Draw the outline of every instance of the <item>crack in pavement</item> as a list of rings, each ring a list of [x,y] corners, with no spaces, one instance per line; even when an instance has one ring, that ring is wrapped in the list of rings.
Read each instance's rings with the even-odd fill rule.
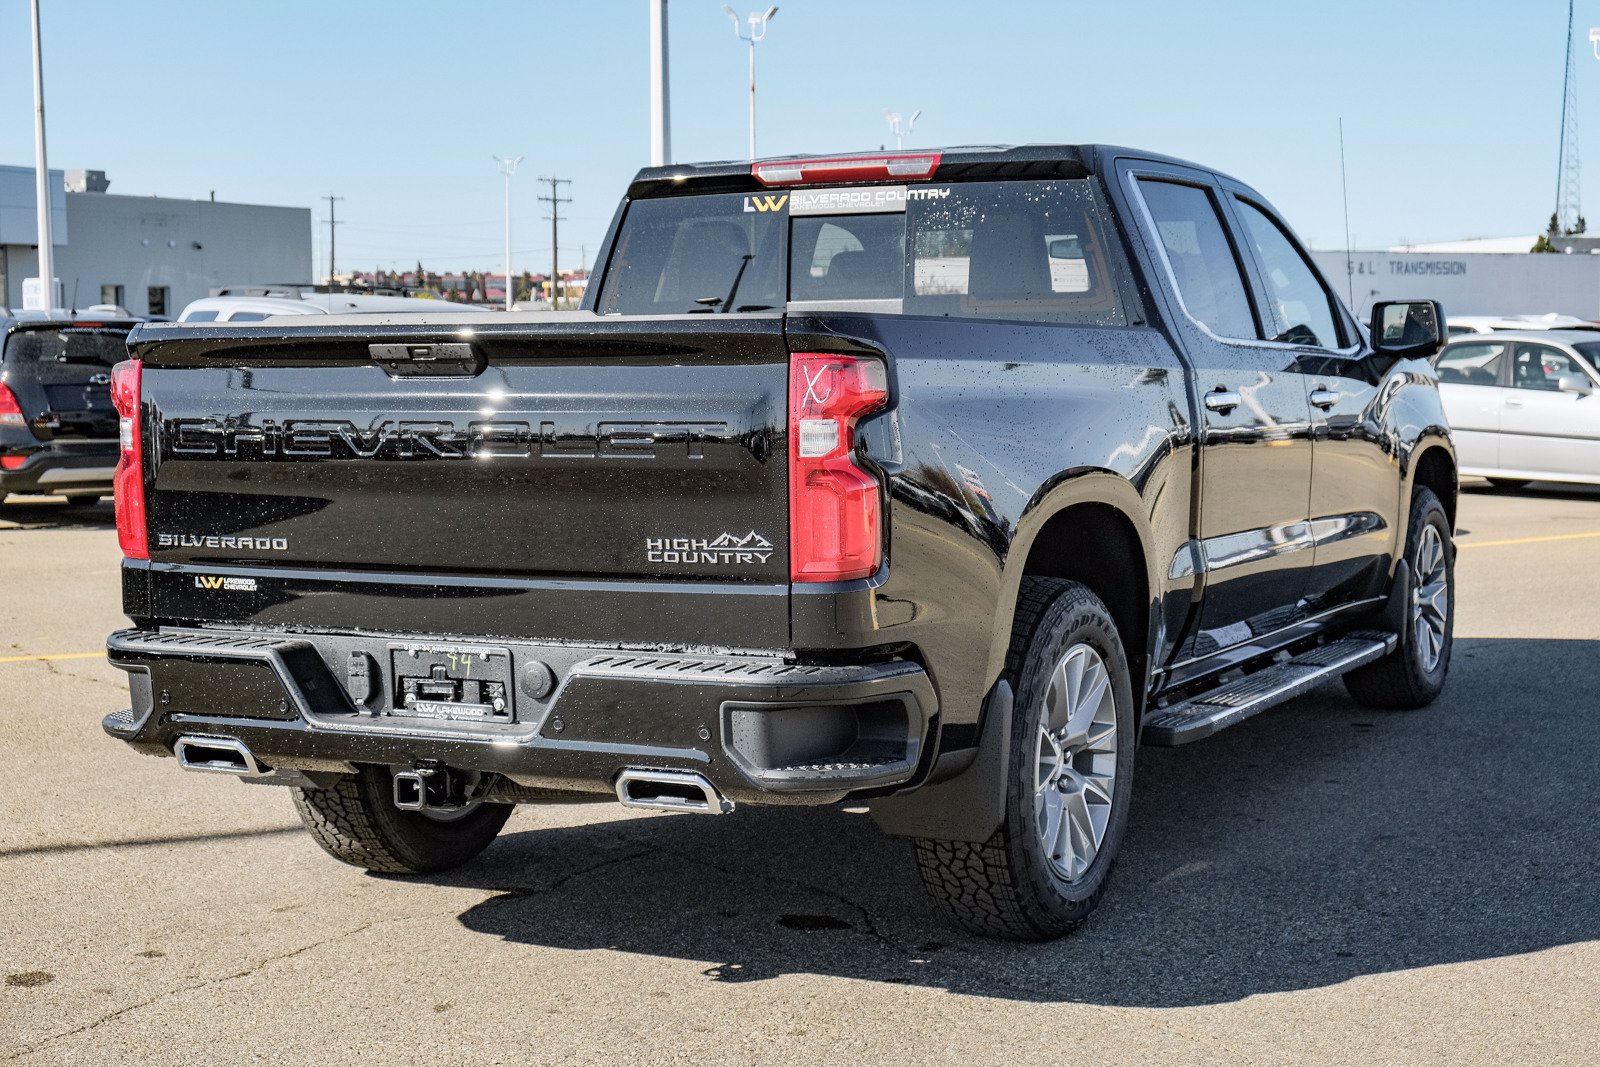
[[[431,917],[435,914],[430,912],[422,915],[395,916],[371,921],[281,954],[267,957],[244,969],[228,975],[214,977],[163,991],[143,1001],[122,1007],[91,1022],[41,1039],[32,1044],[0,1058],[8,1062],[29,1056],[65,1039],[91,1031],[126,1014],[177,996],[251,976],[278,962],[293,958],[323,946],[349,938],[379,926]]]

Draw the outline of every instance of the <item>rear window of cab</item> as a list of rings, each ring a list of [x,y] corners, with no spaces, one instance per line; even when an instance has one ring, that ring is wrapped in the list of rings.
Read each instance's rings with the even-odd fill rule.
[[[1127,325],[1132,316],[1126,267],[1105,214],[1089,181],[1061,180],[780,189],[756,194],[705,194],[635,200],[629,206],[595,307],[602,314],[744,313],[771,310],[850,310],[897,314],[1048,321],[1107,326]]]

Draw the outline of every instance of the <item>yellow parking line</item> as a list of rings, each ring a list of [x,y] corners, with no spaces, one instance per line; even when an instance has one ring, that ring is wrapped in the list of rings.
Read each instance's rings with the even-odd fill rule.
[[[102,658],[107,654],[103,651],[92,652],[59,654],[31,655],[0,657],[0,663],[29,662]]]
[[[1458,542],[1456,547],[1460,549],[1507,546],[1572,540],[1600,538],[1600,532],[1588,532],[1569,534],[1538,536],[1503,540]]]

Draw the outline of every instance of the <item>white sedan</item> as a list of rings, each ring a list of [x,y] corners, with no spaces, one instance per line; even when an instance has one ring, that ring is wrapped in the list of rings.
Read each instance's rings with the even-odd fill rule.
[[[1460,474],[1486,477],[1497,486],[1510,489],[1536,480],[1600,484],[1600,337],[1595,332],[1540,330],[1460,336],[1451,340],[1435,359],[1444,407],[1454,434]]]

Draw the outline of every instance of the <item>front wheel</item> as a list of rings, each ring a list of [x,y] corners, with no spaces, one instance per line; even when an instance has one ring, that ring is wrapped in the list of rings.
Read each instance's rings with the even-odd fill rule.
[[[957,925],[977,934],[1020,940],[1044,940],[1063,936],[1085,921],[1103,896],[1126,826],[1135,748],[1133,698],[1126,655],[1111,616],[1099,598],[1081,584],[1055,579],[1027,578],[1022,587],[1006,671],[1016,694],[1003,826],[985,843],[919,839],[916,845],[920,874],[935,906]]]
[[[1418,709],[1431,703],[1444,688],[1453,646],[1454,601],[1454,550],[1448,518],[1436,495],[1426,487],[1418,487],[1413,497],[1406,548],[1410,587],[1407,591],[1406,620],[1394,651],[1384,658],[1346,674],[1343,680],[1351,696],[1364,706],[1387,709]]]
[[[294,803],[302,821],[316,843],[337,860],[371,871],[394,874],[434,873],[458,867],[477,856],[494,840],[509,816],[513,805],[481,803],[451,813],[438,815],[396,808],[393,801],[393,774],[387,767],[363,765],[356,775],[345,776],[329,788],[292,788]]]

